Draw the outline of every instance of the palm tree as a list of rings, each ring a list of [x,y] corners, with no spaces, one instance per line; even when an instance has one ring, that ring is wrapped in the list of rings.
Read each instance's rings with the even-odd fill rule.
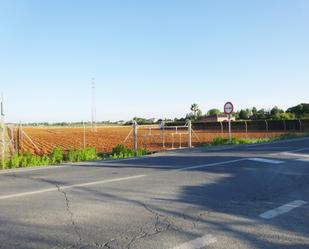
[[[197,118],[197,114],[199,110],[199,108],[197,104],[195,103],[193,103],[190,108],[190,109],[193,113],[194,119],[196,119]]]

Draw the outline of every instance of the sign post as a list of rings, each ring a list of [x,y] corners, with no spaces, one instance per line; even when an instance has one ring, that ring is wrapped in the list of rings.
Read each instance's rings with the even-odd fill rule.
[[[224,106],[224,113],[228,115],[229,132],[229,142],[231,143],[232,138],[231,127],[231,119],[234,108],[233,104],[230,102],[226,102]]]

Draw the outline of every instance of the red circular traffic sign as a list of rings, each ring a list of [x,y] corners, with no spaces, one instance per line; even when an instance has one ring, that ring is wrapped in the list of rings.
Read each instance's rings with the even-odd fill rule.
[[[224,113],[227,114],[232,114],[234,110],[234,107],[232,103],[230,102],[226,102],[224,106]]]

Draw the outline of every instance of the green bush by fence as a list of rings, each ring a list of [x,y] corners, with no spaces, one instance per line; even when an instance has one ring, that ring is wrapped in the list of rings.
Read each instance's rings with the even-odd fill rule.
[[[123,158],[146,155],[147,151],[139,148],[137,152],[121,144],[119,144],[113,148],[112,153],[108,155],[101,156],[97,153],[96,149],[92,147],[88,147],[80,150],[74,149],[69,150],[66,154],[61,148],[54,148],[50,155],[34,155],[27,152],[19,155],[16,153],[12,155],[10,159],[5,160],[3,165],[0,161],[0,166],[2,169],[6,169],[26,167],[42,166],[59,164],[63,162],[72,162],[87,161],[103,159],[110,159]]]
[[[112,149],[111,158],[117,159],[118,158],[124,158],[138,156],[142,156],[147,154],[147,151],[144,149],[138,149],[137,152],[129,148],[122,144],[118,144]]]

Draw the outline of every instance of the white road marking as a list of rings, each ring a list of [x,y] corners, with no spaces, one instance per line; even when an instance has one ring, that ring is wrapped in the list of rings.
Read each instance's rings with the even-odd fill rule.
[[[276,156],[280,155],[278,156],[283,155],[288,155],[299,156],[300,154],[296,154],[295,152],[308,151],[309,151],[309,147],[304,147],[306,148],[294,149],[296,150],[286,151],[280,152],[269,154],[272,155]],[[301,155],[305,155],[303,154],[301,154]],[[306,156],[308,156],[307,154]]]
[[[292,202],[291,202],[274,209],[268,211],[258,216],[265,219],[270,219],[275,217],[281,214],[287,213],[287,212],[291,211],[291,210],[306,204],[308,202],[306,202],[302,200],[296,200]]]
[[[89,186],[103,184],[109,183],[122,181],[135,179],[139,178],[146,177],[146,175],[136,175],[134,176],[125,177],[121,178],[117,178],[105,180],[98,181],[85,183],[76,184],[65,186],[59,186],[59,188],[63,190],[68,189],[72,189],[72,188]],[[48,192],[57,191],[58,191],[58,188],[56,187],[51,187],[53,188],[48,188],[40,190],[27,192],[13,194],[0,196],[0,200],[13,198],[26,196],[39,194]]]
[[[185,243],[172,248],[173,249],[199,249],[203,247],[214,243],[218,241],[217,240],[213,235],[205,235],[205,236],[195,239],[191,241],[189,241]]]
[[[283,161],[275,160],[271,159],[259,158],[248,158],[248,160],[253,161],[268,163],[275,164],[280,164],[285,162]]]
[[[284,152],[280,154],[283,155],[298,157],[302,157],[309,158],[309,155],[307,154],[294,153],[288,152]]]
[[[190,169],[197,169],[207,167],[209,167],[221,165],[232,163],[243,161],[248,159],[246,158],[241,158],[243,159],[238,159],[226,161],[214,163],[199,165],[186,167],[184,168],[177,169],[174,171],[182,171]]]

